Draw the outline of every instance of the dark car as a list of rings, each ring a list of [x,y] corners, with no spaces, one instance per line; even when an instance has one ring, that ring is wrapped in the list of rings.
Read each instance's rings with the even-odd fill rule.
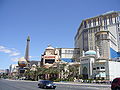
[[[54,81],[44,80],[40,80],[38,84],[39,88],[48,88],[55,89],[56,87],[54,83],[52,82]]]
[[[112,81],[111,85],[111,89],[114,90],[120,90],[120,78],[116,78]]]

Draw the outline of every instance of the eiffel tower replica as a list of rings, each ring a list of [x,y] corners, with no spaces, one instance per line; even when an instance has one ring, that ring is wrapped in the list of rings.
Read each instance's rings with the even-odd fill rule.
[[[25,58],[27,62],[26,68],[30,69],[28,68],[30,68],[30,64],[29,55],[29,50],[30,40],[30,36],[28,36],[27,41],[26,50],[24,59]]]
[[[29,77],[24,75],[26,73],[24,72],[29,72],[30,68],[30,64],[29,55],[29,47],[30,41],[30,37],[28,36],[27,40],[26,51],[25,52],[25,56],[20,58],[18,61],[19,68],[18,71],[19,78],[22,77],[27,77],[25,78]]]

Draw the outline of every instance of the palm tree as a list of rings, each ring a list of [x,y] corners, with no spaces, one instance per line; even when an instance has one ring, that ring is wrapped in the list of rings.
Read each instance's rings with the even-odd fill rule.
[[[38,67],[37,70],[38,75],[40,78],[41,79],[46,79],[46,74],[48,74],[48,69],[43,67]]]
[[[77,65],[69,65],[69,78],[73,77],[74,78],[78,78],[79,76],[79,66]]]
[[[57,67],[57,68],[59,72],[59,77],[60,79],[63,78],[63,73],[65,72],[65,68],[66,64],[64,63],[61,64],[60,62]]]
[[[50,81],[51,80],[54,80],[58,78],[59,71],[58,70],[56,67],[50,67],[48,71],[49,73],[50,78],[49,76]]]

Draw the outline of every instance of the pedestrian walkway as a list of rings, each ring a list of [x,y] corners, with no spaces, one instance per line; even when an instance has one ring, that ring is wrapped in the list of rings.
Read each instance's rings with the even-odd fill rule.
[[[62,81],[64,82],[56,82],[54,83],[63,84],[74,84],[78,85],[76,84],[81,85],[79,84],[84,85],[99,85],[110,86],[110,84],[102,84],[98,83],[100,84],[94,83],[87,83],[75,82],[68,82],[64,81],[66,82]]]
[[[97,87],[102,89],[103,90],[110,90],[110,86],[112,85],[108,84],[102,84],[90,83],[86,83],[74,82],[54,82],[57,84],[63,84],[72,85],[86,87]]]

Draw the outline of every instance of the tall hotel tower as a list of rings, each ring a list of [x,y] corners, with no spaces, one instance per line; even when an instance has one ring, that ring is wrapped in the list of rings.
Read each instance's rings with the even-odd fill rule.
[[[79,48],[80,50],[80,55],[77,57],[83,56],[83,52],[85,52],[90,50],[99,51],[99,56],[102,58],[109,59],[113,58],[120,57],[120,11],[110,11],[112,12],[108,12],[101,15],[86,19],[81,22],[80,27],[79,27],[76,35],[74,39],[75,41],[75,48]]]

